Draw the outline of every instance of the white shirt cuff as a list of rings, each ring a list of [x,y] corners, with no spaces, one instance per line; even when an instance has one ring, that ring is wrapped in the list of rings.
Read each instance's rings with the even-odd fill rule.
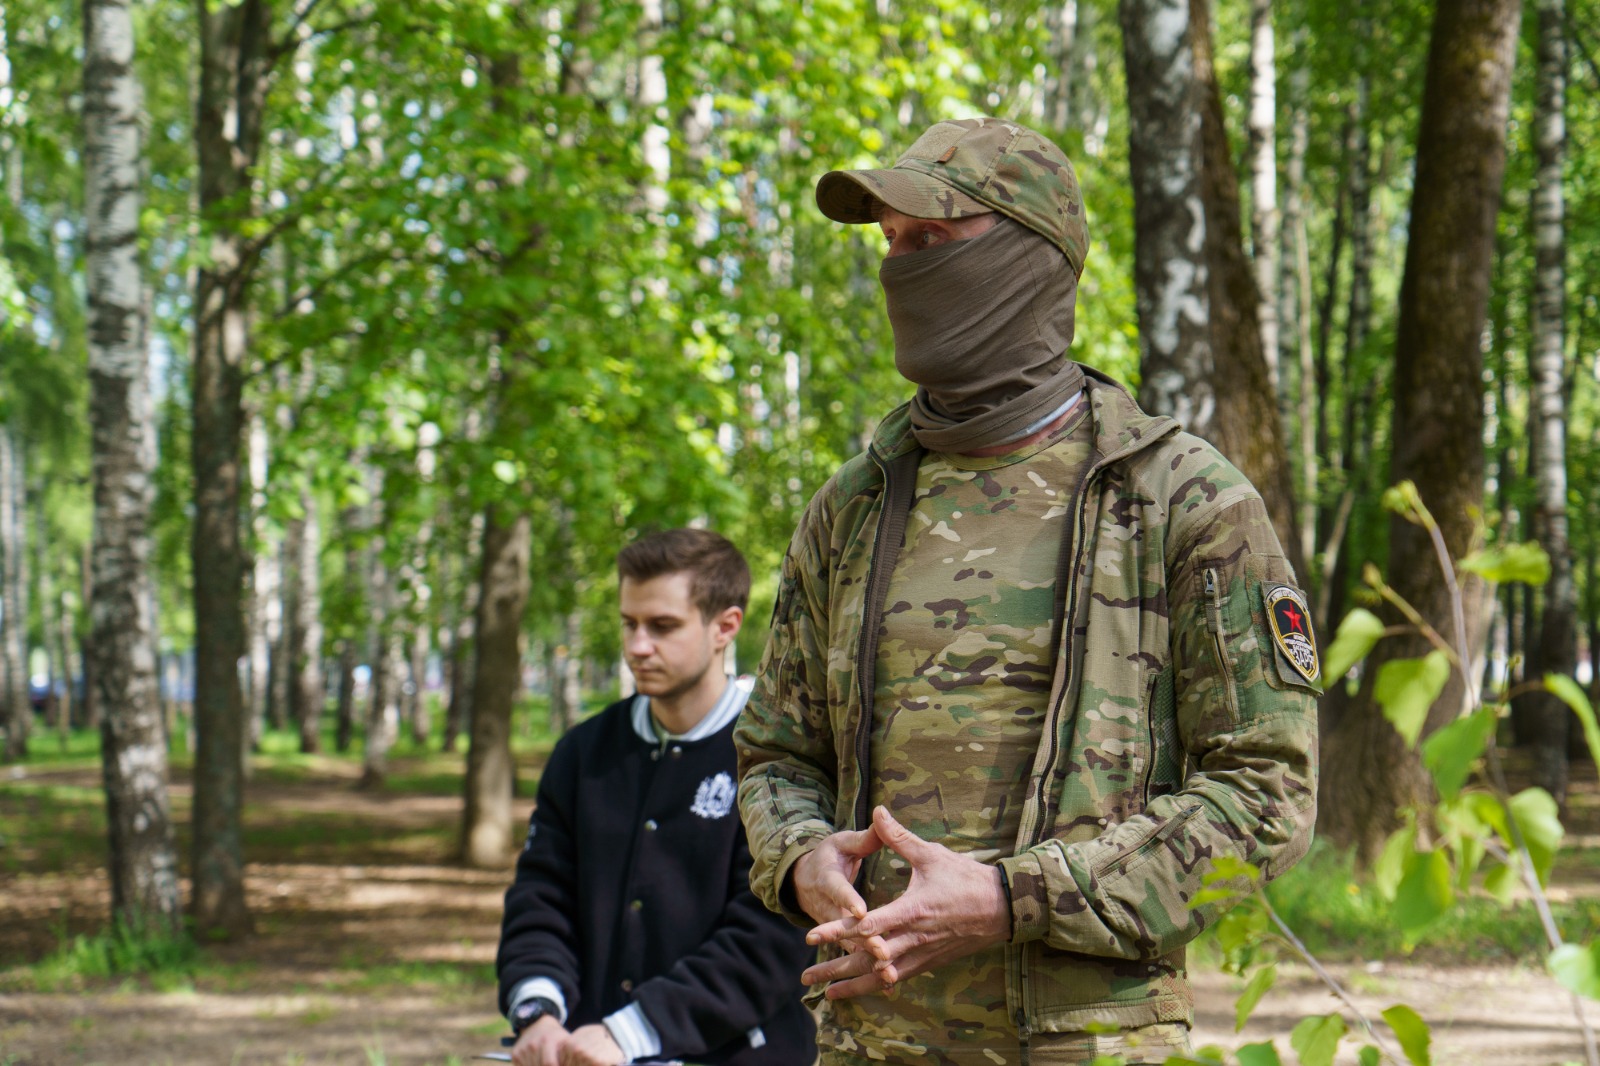
[[[557,983],[547,977],[534,977],[525,980],[515,988],[510,999],[507,1014],[508,1020],[519,1004],[531,998],[540,997],[550,1000],[555,1003],[557,1010],[556,1017],[564,1026],[567,1016],[567,1008],[561,988]]]
[[[604,1024],[628,1061],[659,1058],[661,1051],[660,1036],[636,1002],[602,1019]]]

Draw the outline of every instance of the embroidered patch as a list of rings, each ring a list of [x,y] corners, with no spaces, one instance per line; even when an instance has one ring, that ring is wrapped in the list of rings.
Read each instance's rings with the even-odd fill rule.
[[[1286,662],[1309,683],[1315,684],[1320,672],[1319,658],[1308,607],[1304,598],[1296,589],[1286,585],[1278,585],[1266,591],[1264,600],[1276,645]]]
[[[736,790],[733,780],[727,772],[720,772],[701,781],[691,807],[691,812],[705,819],[719,819],[727,815],[733,806],[736,795]]]

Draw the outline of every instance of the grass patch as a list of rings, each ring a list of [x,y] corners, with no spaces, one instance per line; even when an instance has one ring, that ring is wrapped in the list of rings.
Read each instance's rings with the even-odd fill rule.
[[[342,967],[351,972],[349,976],[336,982],[335,987],[344,992],[387,992],[422,989],[435,992],[459,991],[481,996],[486,988],[494,989],[497,979],[493,963],[411,962],[372,963],[355,954],[342,959]]]
[[[1529,901],[1522,901],[1503,906],[1489,897],[1460,896],[1455,909],[1410,946],[1392,917],[1392,907],[1369,882],[1357,876],[1350,856],[1318,843],[1303,862],[1268,887],[1268,897],[1285,921],[1319,958],[1333,960],[1400,958],[1414,953],[1438,962],[1477,962],[1543,958],[1544,937],[1538,917]],[[1551,905],[1564,939],[1581,943],[1600,937],[1600,899],[1581,898]]]
[[[145,931],[119,925],[97,934],[76,936],[64,941],[55,952],[25,970],[38,991],[55,992],[80,989],[89,983],[128,977],[146,978],[160,992],[192,989],[193,978],[201,967],[201,952],[187,934]]]

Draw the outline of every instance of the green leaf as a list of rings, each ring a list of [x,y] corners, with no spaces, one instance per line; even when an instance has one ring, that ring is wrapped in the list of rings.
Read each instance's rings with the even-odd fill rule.
[[[1334,639],[1325,650],[1323,662],[1323,681],[1325,685],[1331,685],[1346,674],[1352,666],[1366,656],[1381,637],[1385,628],[1383,622],[1373,613],[1362,608],[1356,608],[1347,614],[1341,623]]]
[[[1438,730],[1423,743],[1422,750],[1424,763],[1432,775],[1442,797],[1447,800],[1454,799],[1472,772],[1475,764],[1482,755],[1497,723],[1497,716],[1493,707],[1485,707]]]
[[[1335,1013],[1322,1016],[1306,1018],[1296,1025],[1291,1034],[1290,1043],[1300,1057],[1303,1066],[1331,1066],[1339,1043],[1347,1031],[1347,1025],[1339,1014]]]
[[[1429,708],[1438,697],[1449,678],[1451,669],[1448,657],[1437,649],[1421,659],[1391,660],[1379,669],[1373,694],[1382,707],[1386,718],[1392,723],[1410,747],[1414,747],[1425,724]]]
[[[1253,975],[1238,1000],[1236,1006],[1236,1032],[1242,1031],[1249,1017],[1264,995],[1274,984],[1277,976],[1275,965],[1268,964]]]
[[[1500,584],[1516,582],[1542,587],[1550,578],[1550,559],[1542,546],[1532,542],[1511,544],[1472,553],[1460,562],[1460,570],[1478,574],[1487,580]]]
[[[1404,1005],[1395,1005],[1382,1012],[1382,1016],[1393,1031],[1405,1055],[1412,1066],[1431,1066],[1431,1031],[1426,1022],[1412,1009]]]
[[[1564,944],[1551,953],[1547,961],[1550,972],[1562,986],[1579,995],[1591,999],[1600,999],[1600,941],[1588,945]]]
[[[1280,1057],[1273,1043],[1268,1042],[1241,1046],[1237,1052],[1239,1066],[1282,1066]]]
[[[1413,853],[1417,832],[1415,824],[1409,824],[1391,834],[1374,867],[1373,885],[1386,900],[1393,901],[1406,870],[1406,860]]]
[[[1358,1053],[1358,1066],[1379,1066],[1381,1059],[1381,1053],[1378,1048],[1372,1045],[1364,1045]]]
[[[1551,869],[1564,832],[1555,800],[1543,789],[1529,788],[1512,797],[1509,805],[1511,813],[1521,833],[1541,885],[1547,885]]]
[[[1505,865],[1496,865],[1485,873],[1483,880],[1483,889],[1503,905],[1509,904],[1515,893],[1519,880],[1513,867]]]
[[[1397,890],[1395,902],[1395,918],[1407,940],[1414,943],[1424,931],[1449,911],[1454,902],[1450,865],[1444,852],[1439,849],[1420,853],[1413,852],[1406,860],[1406,870]]]
[[[1547,674],[1544,679],[1545,688],[1566,703],[1579,718],[1591,756],[1600,766],[1600,729],[1593,707],[1582,689],[1573,678],[1564,675]]]

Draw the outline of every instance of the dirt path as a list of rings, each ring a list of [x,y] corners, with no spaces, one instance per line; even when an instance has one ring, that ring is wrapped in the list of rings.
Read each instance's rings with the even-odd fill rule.
[[[453,825],[460,807],[453,797],[367,795],[333,783],[253,786],[247,820],[252,826],[293,825],[297,831],[259,837],[247,881],[259,935],[245,943],[212,948],[213,961],[189,990],[157,993],[145,983],[103,983],[80,993],[9,992],[0,978],[0,1066],[213,1066],[217,1064],[466,1064],[473,1053],[496,1048],[502,1024],[494,1012],[491,970],[506,872],[466,871],[444,861],[441,829]],[[1371,1015],[1399,1001],[1415,1007],[1435,1028],[1435,1062],[1443,1066],[1554,1066],[1583,1058],[1568,1000],[1544,974],[1519,968],[1350,965],[1334,967]],[[93,929],[108,905],[104,873],[87,867],[0,880],[0,967],[43,956],[66,930]],[[1303,1016],[1331,1011],[1336,1005],[1307,972],[1288,971],[1242,1035],[1232,1033],[1236,979],[1215,973],[1197,973],[1198,1043],[1240,1044],[1274,1038],[1289,1062],[1287,1033]]]

